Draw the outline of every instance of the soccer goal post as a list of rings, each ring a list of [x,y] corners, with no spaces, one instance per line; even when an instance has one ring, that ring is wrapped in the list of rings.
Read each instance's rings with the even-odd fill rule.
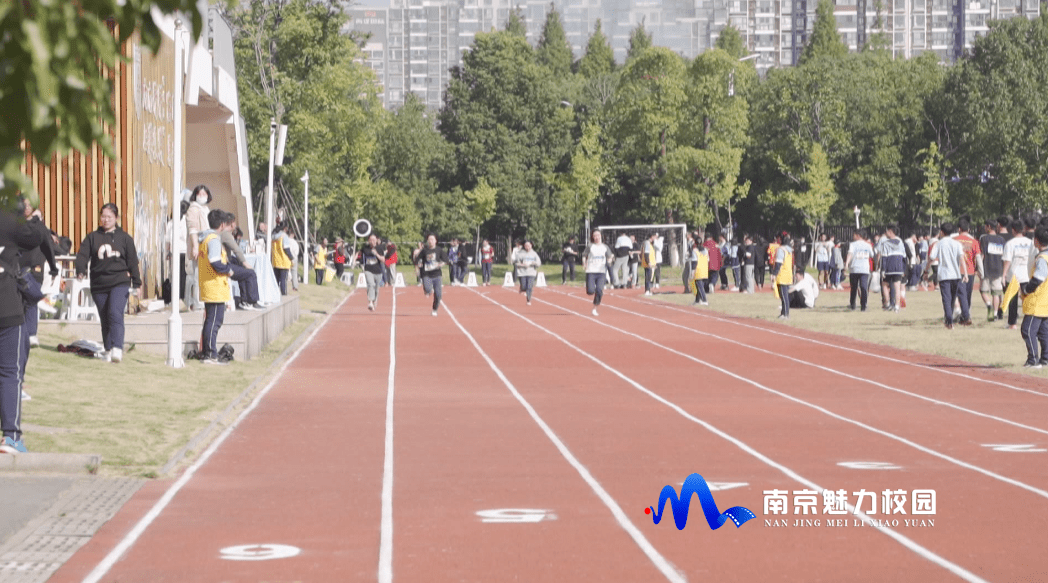
[[[657,233],[663,237],[662,261],[666,262],[674,268],[682,264],[682,258],[686,256],[683,246],[686,239],[687,224],[658,224],[656,225],[618,225],[602,226],[597,228],[602,234],[603,242],[613,249],[616,247],[616,242],[620,235],[635,236],[637,242],[642,245],[652,233]]]

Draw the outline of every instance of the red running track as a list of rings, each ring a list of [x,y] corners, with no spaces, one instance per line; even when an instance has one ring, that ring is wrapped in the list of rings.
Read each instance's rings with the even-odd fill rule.
[[[376,314],[366,311],[363,297],[353,297],[329,319],[253,409],[204,461],[176,482],[154,483],[144,490],[52,579],[114,581],[677,581],[692,580],[1006,581],[1048,579],[1043,533],[1048,525],[1048,477],[1043,462],[1048,438],[1048,386],[1038,380],[960,368],[936,369],[948,361],[768,324],[651,302],[617,291],[607,295],[599,318],[590,317],[588,299],[573,288],[539,289],[531,307],[515,292],[500,288],[450,288],[438,318],[429,315],[429,302],[417,288],[398,291],[395,309],[386,290]],[[676,488],[694,471],[714,485],[718,507],[746,506],[758,516],[741,527],[708,528],[696,503],[685,530],[676,530],[669,515],[657,526],[645,512],[668,483]],[[869,519],[900,521],[897,528],[867,525],[853,514],[825,515],[820,495],[815,515],[793,515],[793,492],[844,489],[852,506],[860,489],[875,493],[879,508]],[[880,510],[882,490],[935,489],[938,503],[934,516],[889,515]],[[766,513],[764,490],[785,490],[791,514]],[[285,558],[259,545],[287,545],[299,553]],[[821,521],[819,526],[796,526],[797,520]]]

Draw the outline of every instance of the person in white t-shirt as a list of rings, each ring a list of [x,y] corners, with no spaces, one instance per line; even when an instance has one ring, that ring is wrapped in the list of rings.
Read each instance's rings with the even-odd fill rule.
[[[663,260],[664,237],[661,233],[657,233],[653,242],[656,256],[655,255],[656,262],[654,268],[654,273],[653,280],[655,289],[659,289],[661,278],[661,264]]]
[[[1010,227],[1012,238],[1005,243],[1003,257],[1004,287],[1008,286],[1014,277],[1021,286],[1029,281],[1029,255],[1034,248],[1032,241],[1024,235],[1024,226],[1022,220],[1016,220],[1011,223]],[[1008,321],[1007,328],[1012,329],[1017,329],[1019,302],[1018,294],[1012,299],[1007,307],[1008,313]]]
[[[803,265],[797,266],[795,278],[795,283],[788,287],[790,308],[814,308],[816,299],[818,298],[820,285],[810,274],[808,274]]]
[[[591,242],[586,248],[583,254],[583,263],[585,267],[587,295],[594,296],[592,315],[598,316],[598,309],[603,296],[603,289],[606,283],[606,276],[609,259],[612,255],[610,248],[602,242],[602,235],[598,229],[591,232]]]

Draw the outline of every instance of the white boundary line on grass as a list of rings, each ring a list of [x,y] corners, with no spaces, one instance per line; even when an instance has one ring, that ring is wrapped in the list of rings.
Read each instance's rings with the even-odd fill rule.
[[[648,396],[672,409],[685,418],[701,426],[712,433],[731,443],[751,456],[813,490],[821,492],[824,488],[798,474],[793,470],[773,460],[737,438],[694,416],[676,404],[648,389],[636,381],[548,329],[492,299],[483,298],[556,339]],[[855,506],[847,503],[849,512],[867,524],[893,539],[919,556],[940,566],[970,583],[986,583],[986,581],[975,574],[925,548],[911,539],[889,528],[881,526],[863,512],[857,513]],[[546,304],[606,326],[597,319],[588,317],[551,303],[539,300]]]
[[[642,336],[616,328],[597,319],[544,300],[532,298],[543,303],[615,330],[620,333],[645,342],[751,385],[759,389],[820,412],[828,416],[883,436],[953,464],[982,474],[993,479],[1012,485],[1048,499],[1048,491],[1024,483],[969,463],[921,445],[906,438],[839,414],[820,406],[776,390],[750,379]]]
[[[677,308],[664,302],[644,301],[633,298],[626,298],[633,302],[654,306],[659,306],[670,310],[756,330],[766,333],[786,337],[792,340],[800,340],[840,350],[859,354],[879,359],[929,370],[949,375],[998,386],[1043,397],[1048,397],[1048,393],[1024,388],[997,381],[948,370],[929,365],[917,363],[882,355],[866,352],[845,346],[841,346],[800,335],[792,335],[772,329],[763,328],[720,316]],[[797,328],[798,332],[807,332],[807,329]]]
[[[381,530],[378,575],[379,583],[390,583],[393,579],[392,565],[393,549],[393,464],[394,444],[393,440],[394,426],[394,398],[396,358],[395,346],[396,342],[396,328],[395,324],[396,310],[396,293],[392,293],[392,308],[390,330],[390,335],[388,385],[386,405],[385,440],[383,474],[381,521]]]
[[[506,387],[527,412],[565,459],[577,472],[610,511],[617,522],[630,536],[666,579],[674,583],[686,583],[686,577],[659,553],[627,516],[614,499],[601,485],[582,463],[576,458],[562,441],[531,405],[518,391],[474,338],[458,320],[445,303],[444,308],[455,324],[469,340]],[[488,301],[492,301],[486,295],[474,292]]]
[[[993,415],[969,409],[956,404],[936,399],[854,375],[808,361],[754,346],[729,338],[708,332],[702,331],[652,316],[610,305],[608,308],[691,332],[698,335],[705,336],[785,359],[797,363],[815,368],[850,379],[870,384],[884,389],[902,394],[932,403],[1027,430],[1048,435],[1048,430],[1028,425]],[[587,299],[576,295],[550,290],[559,294],[582,301]]]
[[[239,415],[215,440],[204,452],[164,494],[153,506],[87,576],[83,579],[83,583],[96,583],[102,579],[115,564],[137,541],[149,526],[155,521],[176,495],[247,416],[255,409],[262,399],[275,385],[290,364],[296,360],[301,353],[330,321],[332,316],[354,295],[352,290],[339,304],[332,313],[327,315],[324,321],[280,368],[271,380]]]

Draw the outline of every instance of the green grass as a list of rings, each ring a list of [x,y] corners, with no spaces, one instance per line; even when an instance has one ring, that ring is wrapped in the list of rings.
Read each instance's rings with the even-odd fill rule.
[[[1018,330],[1008,330],[1001,321],[991,323],[986,320],[986,308],[977,289],[973,293],[971,314],[974,323],[972,327],[958,327],[948,331],[944,326],[941,297],[938,291],[907,291],[907,307],[898,313],[886,312],[881,309],[881,295],[870,290],[867,313],[848,311],[849,293],[822,290],[813,310],[791,310],[791,318],[784,324],[802,329],[845,336],[872,343],[946,357],[982,366],[1041,377],[1048,377],[1048,370],[1029,370],[1022,367],[1026,357],[1024,345]],[[719,291],[709,297],[710,306],[701,309],[725,314],[779,322],[779,302],[772,293],[743,294]],[[662,290],[682,291],[679,269],[663,269],[663,281],[672,284],[662,286]],[[694,299],[691,295],[663,293],[655,296],[659,300],[690,307]],[[766,275],[766,288],[772,278]]]
[[[205,428],[239,395],[256,380],[266,381],[275,359],[312,324],[334,308],[350,290],[343,284],[300,286],[300,318],[251,361],[237,361],[226,367],[209,367],[189,361],[182,370],[166,366],[166,356],[138,351],[126,352],[122,363],[114,364],[56,352],[56,345],[74,340],[61,328],[41,327],[41,347],[33,349],[27,369],[26,390],[33,398],[23,403],[22,420],[26,446],[34,452],[77,453],[99,453],[104,458],[99,473],[105,475],[155,477],[168,460],[198,433]],[[265,383],[260,381],[255,388],[260,389]]]

